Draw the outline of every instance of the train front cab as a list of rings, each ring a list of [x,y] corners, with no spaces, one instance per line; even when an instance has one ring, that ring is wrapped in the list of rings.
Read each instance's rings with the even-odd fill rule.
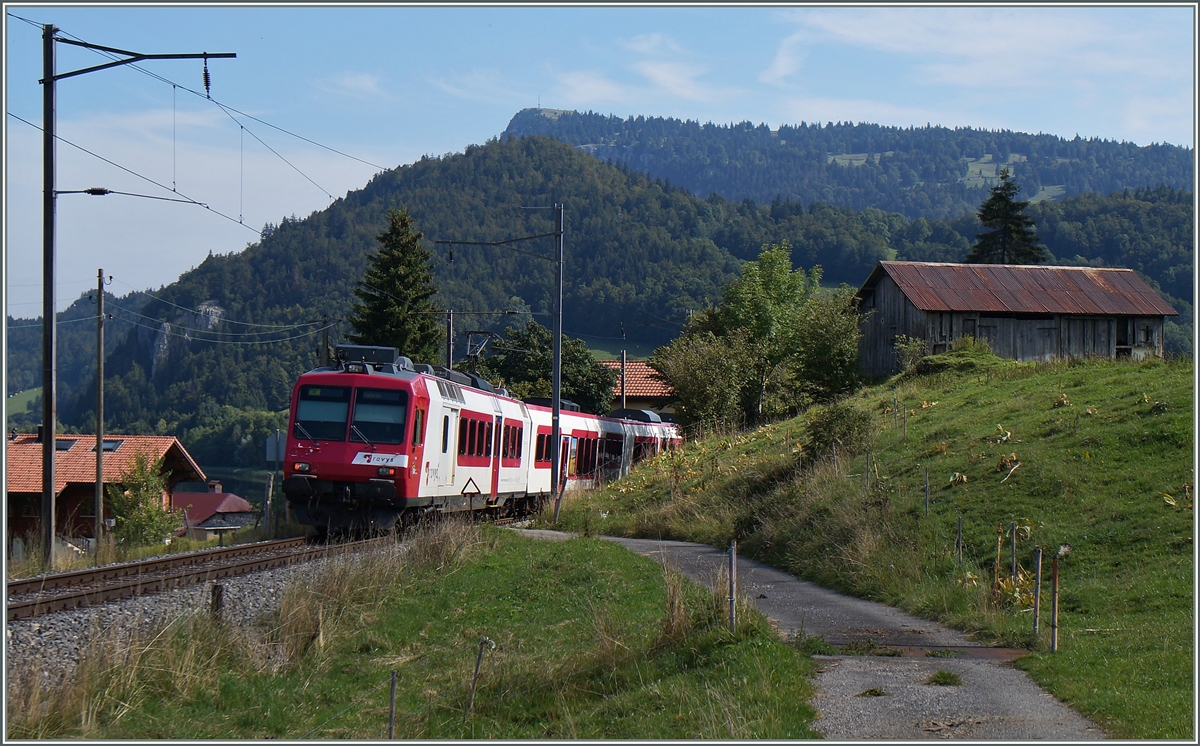
[[[390,530],[405,513],[423,502],[418,496],[430,398],[414,373],[394,364],[362,364],[344,364],[338,368],[319,369],[301,377],[294,388],[282,489],[300,523],[314,526],[320,534],[331,530],[376,531]]]

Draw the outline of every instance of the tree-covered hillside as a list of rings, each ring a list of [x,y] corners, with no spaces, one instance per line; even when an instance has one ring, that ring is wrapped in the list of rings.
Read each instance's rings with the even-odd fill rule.
[[[732,201],[749,198],[761,203],[777,198],[898,212],[910,218],[953,218],[975,211],[997,179],[999,166],[1007,165],[1023,188],[1024,200],[1165,185],[1177,189],[1192,189],[1194,174],[1192,149],[1163,144],[1144,146],[1095,138],[1065,139],[1054,135],[933,126],[901,128],[862,123],[802,123],[772,131],[766,124],[716,124],[657,117],[620,117],[546,109],[525,109],[513,117],[505,133],[520,136],[537,134],[550,136],[581,148],[603,160],[610,160],[686,188],[702,198],[714,192]]]
[[[553,264],[503,248],[435,245],[434,240],[493,241],[553,232],[555,202],[566,204],[565,330],[570,336],[620,338],[622,325],[630,341],[653,347],[676,337],[690,312],[716,303],[722,287],[766,244],[790,243],[795,268],[824,267],[824,283],[859,285],[880,258],[959,261],[980,228],[972,215],[952,221],[910,220],[897,213],[780,200],[767,204],[695,196],[546,137],[500,139],[383,173],[322,211],[266,227],[261,241],[233,254],[212,256],[140,306],[109,301],[117,316],[107,328],[106,429],[110,432],[161,432],[179,435],[204,464],[256,464],[262,460],[262,438],[277,425],[296,375],[317,365],[323,329],[328,325],[331,344],[343,341],[353,288],[378,244],[389,207],[405,206],[433,253],[437,305],[459,311],[513,310],[545,315],[552,309]],[[1051,253],[1068,261],[1135,267],[1177,298],[1190,298],[1191,225],[1190,193],[1149,190],[1105,197],[1090,195],[1036,206],[1034,217]],[[61,421],[84,430],[93,427],[94,327],[82,320],[74,346],[71,395],[60,399]],[[10,340],[9,372],[40,380],[40,333],[32,327]],[[503,329],[513,317],[463,316],[456,320],[459,360],[468,328]],[[541,238],[515,247],[549,256],[554,239]],[[67,314],[85,315],[86,298]],[[10,328],[37,321],[10,318]]]

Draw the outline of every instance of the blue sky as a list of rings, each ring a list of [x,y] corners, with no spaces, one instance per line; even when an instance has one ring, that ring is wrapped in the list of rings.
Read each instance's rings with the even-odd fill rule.
[[[1195,146],[1195,7],[556,7],[71,7],[7,4],[5,23],[5,302],[9,316],[41,315],[41,133],[13,116],[41,125],[41,32],[34,24],[53,23],[69,38],[142,53],[236,52],[237,60],[210,60],[212,100],[356,158],[349,158],[282,133],[127,66],[63,80],[58,85],[59,136],[141,175],[137,177],[60,142],[58,190],[94,187],[171,198],[171,188],[212,208],[124,196],[61,195],[58,200],[58,308],[63,308],[94,284],[97,267],[113,275],[116,294],[168,284],[209,254],[239,251],[259,237],[253,230],[288,215],[305,216],[365,183],[378,171],[496,137],[519,109],[537,106],[710,121],[794,124],[803,121],[864,121],[890,125],[971,126]],[[141,67],[181,86],[203,92],[200,61],[146,61]],[[93,52],[58,44],[59,73],[106,62]]]

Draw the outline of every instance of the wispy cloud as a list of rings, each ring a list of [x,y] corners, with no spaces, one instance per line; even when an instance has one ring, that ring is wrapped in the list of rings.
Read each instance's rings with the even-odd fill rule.
[[[586,105],[592,102],[625,102],[631,97],[629,89],[613,80],[602,72],[594,71],[572,71],[556,75],[557,93],[562,99],[565,105]]]
[[[809,35],[807,31],[800,31],[789,36],[780,45],[770,66],[759,75],[759,81],[769,85],[782,85],[788,77],[799,71],[802,67],[806,56],[802,50],[802,43]]]
[[[742,89],[710,83],[713,69],[672,37],[662,33],[649,33],[618,41],[616,45],[625,51],[611,68],[564,71],[556,75],[559,91],[569,105],[586,106],[595,102],[618,102],[634,109],[648,105],[660,110],[665,102],[702,103],[707,104],[730,100],[741,94]]]
[[[427,79],[430,84],[455,97],[471,101],[493,104],[512,104],[516,102],[527,102],[530,97],[529,93],[512,86],[511,82],[495,70],[483,69],[476,69],[450,78],[432,77]]]
[[[690,101],[710,102],[720,98],[725,94],[716,87],[705,85],[700,79],[707,71],[704,67],[677,61],[644,60],[634,64],[633,69],[643,76],[653,87],[666,94]]]
[[[317,80],[314,84],[318,90],[332,95],[349,97],[361,100],[395,100],[397,96],[386,89],[384,81],[380,75],[371,73],[347,71],[342,73]]]
[[[1179,70],[1176,58],[1162,48],[1156,34],[1145,25],[1127,26],[1120,15],[1107,15],[1094,9],[1030,8],[973,8],[931,7],[927,8],[871,8],[793,11],[787,17],[818,39],[927,60],[916,67],[929,83],[979,88],[1022,87],[1041,84],[1062,75],[1112,73],[1159,77],[1189,75],[1189,70]],[[779,55],[786,58],[788,48],[795,44],[795,35],[781,44]]]
[[[1161,133],[1165,130],[1183,132],[1194,131],[1194,119],[1192,114],[1195,110],[1195,100],[1192,91],[1174,96],[1157,97],[1141,95],[1132,97],[1127,103],[1122,114],[1123,124],[1131,133],[1131,139],[1137,142],[1146,143],[1163,140]],[[1188,146],[1194,143],[1183,142]]]
[[[636,53],[648,56],[668,54],[673,55],[685,54],[684,49],[672,38],[660,33],[654,33],[636,36],[631,39],[618,42],[619,46]]]

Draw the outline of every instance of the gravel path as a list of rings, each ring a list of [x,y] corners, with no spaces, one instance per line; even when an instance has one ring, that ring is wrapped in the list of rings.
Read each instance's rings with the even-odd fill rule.
[[[935,622],[918,619],[885,605],[839,594],[747,558],[738,558],[739,591],[771,620],[784,636],[820,636],[836,646],[865,640],[902,650],[904,657],[860,656],[818,656],[817,695],[813,703],[820,716],[813,727],[830,740],[889,739],[1056,740],[1100,740],[1106,736],[1099,727],[1051,696],[1009,662],[1022,652],[985,647]],[[704,545],[672,541],[603,537],[638,553],[664,560],[692,579],[708,585],[727,562],[728,554]],[[925,680],[938,669],[958,674],[962,683],[957,686],[928,685]],[[547,539],[569,538],[570,534],[548,531],[524,531],[527,535]],[[949,648],[961,652],[956,658],[926,657],[926,651]]]

